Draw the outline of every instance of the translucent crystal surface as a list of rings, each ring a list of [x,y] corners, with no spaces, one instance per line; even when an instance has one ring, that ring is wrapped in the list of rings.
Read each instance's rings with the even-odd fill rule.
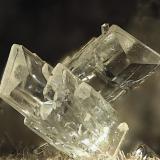
[[[0,96],[25,117],[24,123],[32,130],[53,146],[71,156],[78,159],[114,159],[119,152],[121,146],[128,129],[127,123],[120,123],[117,113],[113,108],[116,103],[120,105],[118,100],[124,97],[123,94],[131,92],[133,88],[139,86],[149,77],[158,70],[160,62],[160,56],[154,51],[139,41],[117,26],[113,26],[106,30],[106,25],[103,34],[98,37],[91,40],[90,42],[71,57],[69,57],[61,63],[57,64],[54,68],[45,62],[22,46],[18,45],[13,45],[1,83],[0,90]]]
[[[50,73],[52,69],[52,67],[43,61],[36,55],[32,53],[28,50],[22,46],[18,45],[13,45],[11,49],[11,50],[7,65],[1,82],[0,91],[1,96],[12,106],[22,114],[26,116],[30,115],[33,112],[37,113],[36,112],[38,105],[43,101],[44,101],[43,91],[45,87],[46,83],[46,81],[45,76],[49,76]]]
[[[113,156],[116,154],[126,133],[128,129],[126,124],[118,121],[117,113],[106,100],[102,97],[100,93],[98,92],[88,84],[82,81],[74,75],[63,65],[59,63],[54,69],[49,65],[23,47],[18,45],[13,45],[8,61],[2,81],[0,91],[1,97],[23,115],[25,116],[25,124],[49,143],[67,154],[79,159],[94,158],[104,155],[108,157]]]
[[[160,58],[159,54],[154,51],[116,25],[114,25],[109,28],[109,30],[105,32],[100,36],[98,38],[94,38],[85,46],[72,57],[67,61],[66,65],[72,72],[74,74],[83,81],[89,83],[94,88],[98,91],[100,91],[104,98],[109,102],[114,102],[117,98],[125,93],[132,88],[138,86],[145,81],[146,78],[150,76],[156,69],[160,63]]]

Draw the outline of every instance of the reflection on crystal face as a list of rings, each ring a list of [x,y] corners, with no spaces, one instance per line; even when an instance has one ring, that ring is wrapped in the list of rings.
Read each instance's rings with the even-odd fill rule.
[[[105,152],[109,155],[113,155],[118,145],[123,137],[127,132],[125,131],[117,129],[120,124],[116,112],[106,100],[102,97],[100,93],[95,90],[88,84],[82,81],[74,75],[63,65],[59,63],[55,68],[53,68],[41,60],[36,56],[31,54],[29,51],[18,45],[14,45],[12,48],[1,86],[1,90],[2,98],[14,107],[18,111],[25,116],[25,124],[52,145],[58,149],[74,157],[83,159],[95,157]],[[10,88],[9,80],[14,80]],[[14,57],[14,63],[11,62]],[[20,63],[22,59],[24,63]]]
[[[67,59],[62,63],[57,64],[54,68],[45,62],[22,46],[18,45],[13,45],[3,77],[0,88],[0,94],[2,98],[25,117],[24,123],[32,130],[53,146],[62,151],[78,159],[99,159],[99,157],[110,158],[115,158],[118,154],[123,141],[128,130],[127,123],[121,123],[116,111],[112,108],[119,98],[123,98],[123,94],[128,92],[140,85],[159,67],[160,57],[157,53],[146,46],[127,33],[117,26],[111,26],[108,31],[104,30],[102,35],[92,40],[72,57]]]
[[[11,52],[6,68],[1,84],[1,86],[0,91],[3,97],[9,100],[6,101],[11,104],[17,110],[26,116],[30,113],[35,112],[36,114],[36,110],[40,104],[44,101],[43,90],[47,82],[42,73],[42,67],[44,66],[45,62],[43,62],[40,58],[23,47],[18,45],[13,45]],[[51,71],[52,67],[48,65],[48,70]],[[20,108],[17,106],[21,106]]]
[[[70,61],[66,65],[71,71],[83,81],[87,82],[94,88],[98,91],[100,91],[103,96],[106,100],[110,102],[114,102],[119,96],[124,94],[128,90],[140,84],[159,66],[160,60],[160,56],[154,51],[139,41],[117,26],[113,25],[108,31],[97,38],[92,40],[72,57]]]

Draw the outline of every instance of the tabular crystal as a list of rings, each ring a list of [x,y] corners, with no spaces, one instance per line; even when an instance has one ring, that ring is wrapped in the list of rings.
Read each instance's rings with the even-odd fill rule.
[[[0,92],[1,97],[25,117],[24,123],[32,130],[53,146],[71,156],[78,159],[104,159],[109,158],[114,159],[117,155],[128,129],[127,123],[121,123],[116,112],[113,108],[115,103],[128,91],[128,92],[140,85],[158,69],[160,61],[160,56],[154,51],[140,42],[117,26],[113,26],[107,31],[103,31],[103,34],[97,38],[93,39],[84,47],[71,58],[66,59],[64,62],[57,64],[54,68],[45,62],[22,46],[18,45],[13,45],[1,83]]]
[[[23,47],[18,45],[13,45],[2,81],[0,91],[2,98],[6,101],[25,117],[25,124],[49,143],[58,149],[76,158],[92,158],[106,153],[109,156],[113,156],[118,145],[128,129],[123,127],[125,124],[119,122],[115,111],[107,101],[103,98],[99,92],[98,92],[88,84],[82,81],[71,73],[65,66],[59,63],[55,68],[53,68],[38,57],[27,50]]]
[[[112,102],[117,99],[121,95],[122,95],[128,90],[135,87],[144,82],[146,78],[147,78],[156,70],[160,63],[160,58],[159,54],[123,30],[119,26],[114,25],[109,28],[109,30],[97,38],[94,38],[85,46],[72,57],[68,61],[66,65],[72,72],[75,75],[83,81],[89,83],[94,88],[98,91],[100,91],[103,96],[107,101]]]

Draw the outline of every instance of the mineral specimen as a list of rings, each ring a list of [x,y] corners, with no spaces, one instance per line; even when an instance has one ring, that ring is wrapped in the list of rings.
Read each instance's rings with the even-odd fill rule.
[[[49,143],[58,149],[74,157],[85,158],[95,157],[105,153],[108,157],[117,153],[116,149],[125,135],[128,129],[126,124],[119,122],[115,111],[111,106],[101,95],[101,94],[89,85],[78,78],[69,70],[63,65],[59,63],[54,69],[49,65],[20,45],[13,45],[0,88],[1,97],[6,101],[25,117],[25,124]]]
[[[102,25],[102,34],[97,38],[92,39],[90,42],[71,57],[69,57],[62,62],[53,67],[43,61],[36,55],[32,53],[20,45],[13,45],[10,54],[6,68],[0,86],[0,96],[25,117],[24,123],[32,130],[57,149],[77,159],[115,159],[118,155],[128,129],[128,125],[120,121],[115,108],[117,102],[124,97],[125,94],[131,92],[135,88],[140,85],[158,69],[160,61],[160,56],[154,51],[139,41],[117,26],[114,25],[108,29],[106,25]]]
[[[144,82],[146,78],[150,76],[159,65],[160,63],[160,55],[126,32],[116,25],[112,25],[107,32],[102,32],[103,34],[97,38],[94,38],[85,46],[72,57],[68,61],[66,65],[72,72],[75,75],[83,81],[88,83],[94,88],[98,91],[100,91],[103,96],[108,102],[112,102],[118,98],[119,96],[123,94],[128,90],[135,87]]]

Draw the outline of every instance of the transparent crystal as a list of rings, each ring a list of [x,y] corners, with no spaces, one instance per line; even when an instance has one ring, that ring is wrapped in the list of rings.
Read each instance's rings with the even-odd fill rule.
[[[65,60],[65,64],[72,72],[75,75],[83,81],[90,84],[92,87],[98,91],[100,91],[104,98],[109,102],[114,102],[119,97],[125,93],[129,90],[138,86],[145,81],[145,79],[149,77],[158,67],[160,63],[160,55],[156,52],[141,42],[119,27],[113,24],[108,30],[101,32],[104,33],[97,38],[94,38],[81,49],[76,53],[75,53],[73,57],[67,58],[67,63]],[[106,28],[106,25],[103,26]]]
[[[4,100],[12,106],[25,117],[24,123],[32,130],[52,145],[71,156],[81,159],[94,158],[104,155],[109,157],[116,154],[128,129],[127,124],[121,123],[118,119],[116,111],[111,106],[98,92],[87,83],[83,82],[67,69],[64,65],[59,63],[54,69],[49,65],[20,45],[13,45],[3,77],[0,90],[1,96]]]
[[[45,77],[49,76],[50,73],[53,68],[40,59],[38,56],[32,53],[28,50],[22,46],[18,45],[13,45],[11,49],[10,55],[8,60],[4,74],[1,83],[0,89],[0,93],[3,99],[12,106],[19,112],[25,116],[29,116],[31,112],[37,112],[36,110],[41,101],[44,101],[43,91],[46,84],[46,80]],[[45,76],[43,76],[44,73]]]
[[[67,57],[62,63],[57,64],[54,68],[45,62],[22,46],[18,45],[13,45],[1,83],[0,90],[0,96],[25,117],[24,123],[32,130],[53,146],[71,156],[78,159],[114,159],[118,154],[123,141],[128,130],[127,124],[120,121],[116,111],[111,107],[115,107],[115,103],[126,93],[131,92],[133,88],[139,86],[158,69],[160,61],[160,55],[139,41],[117,26],[108,27],[105,24],[102,28],[102,34],[97,38],[93,38],[90,42],[71,57]]]

